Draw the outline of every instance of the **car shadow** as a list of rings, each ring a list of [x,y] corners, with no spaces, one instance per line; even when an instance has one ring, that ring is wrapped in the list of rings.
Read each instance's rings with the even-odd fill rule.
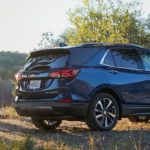
[[[114,130],[105,132],[91,131],[87,128],[81,127],[72,127],[62,126],[54,131],[41,131],[33,127],[30,128],[21,126],[22,125],[17,125],[9,123],[4,122],[0,122],[0,132],[23,136],[28,136],[33,137],[37,139],[47,141],[52,140],[55,142],[59,142],[57,141],[64,143],[69,146],[73,146],[72,145],[80,147],[80,146],[87,145],[89,144],[90,140],[94,139],[95,141],[95,143],[103,142],[103,144],[110,144],[110,140],[112,144],[113,143],[116,143],[116,141],[130,141],[130,137],[133,138],[138,139],[142,137],[143,143],[144,144],[145,144],[149,143],[150,137],[150,130],[148,129],[142,130],[124,130],[118,131],[120,130]]]

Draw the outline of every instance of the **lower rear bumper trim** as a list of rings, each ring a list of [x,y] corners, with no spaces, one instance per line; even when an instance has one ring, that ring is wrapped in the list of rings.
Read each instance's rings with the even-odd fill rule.
[[[15,108],[18,114],[22,116],[39,117],[62,117],[67,116],[82,117],[82,118],[86,117],[89,103],[60,103],[52,101],[34,101],[19,101],[15,103]]]

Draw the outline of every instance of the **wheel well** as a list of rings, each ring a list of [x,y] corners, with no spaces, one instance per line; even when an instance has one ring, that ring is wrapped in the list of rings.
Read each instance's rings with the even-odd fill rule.
[[[122,113],[121,101],[120,98],[116,92],[111,89],[107,88],[103,88],[105,89],[102,89],[96,92],[95,94],[102,93],[107,93],[113,96],[118,104],[119,108],[119,113],[120,111],[119,115],[119,119],[121,119]]]

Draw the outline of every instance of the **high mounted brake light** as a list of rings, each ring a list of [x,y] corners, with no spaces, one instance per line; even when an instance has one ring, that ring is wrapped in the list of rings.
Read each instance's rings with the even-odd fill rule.
[[[60,70],[54,71],[49,74],[49,77],[54,78],[73,78],[78,74],[79,70],[80,69],[62,69]]]

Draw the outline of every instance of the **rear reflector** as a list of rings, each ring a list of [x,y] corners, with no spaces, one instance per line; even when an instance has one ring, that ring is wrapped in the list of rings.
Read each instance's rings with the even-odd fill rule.
[[[59,100],[59,102],[64,103],[71,103],[73,101],[70,99],[65,99],[63,100]]]
[[[54,78],[73,78],[78,74],[79,70],[80,69],[61,69],[63,70],[58,70],[50,73],[49,76],[49,77]]]

